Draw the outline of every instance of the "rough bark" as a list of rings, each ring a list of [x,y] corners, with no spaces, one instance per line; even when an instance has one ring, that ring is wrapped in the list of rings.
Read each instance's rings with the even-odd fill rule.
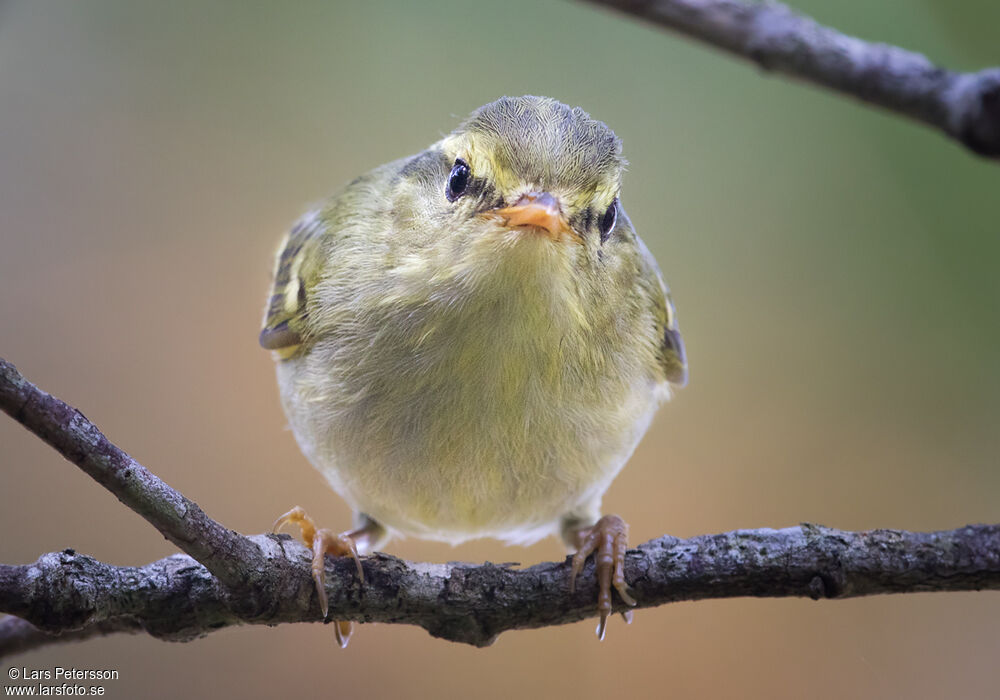
[[[979,155],[1000,159],[1000,66],[973,73],[957,73],[935,65],[923,55],[884,43],[873,43],[839,33],[777,2],[747,2],[740,0],[586,0],[594,4],[610,7],[663,26],[755,63],[765,69],[829,88],[940,129]]]
[[[856,534],[809,524],[780,530],[746,530],[682,540],[663,536],[628,551],[625,572],[641,609],[675,601],[746,596],[775,597],[846,598],[884,593],[1000,589],[1000,526],[971,526],[951,531],[924,533],[878,530]],[[72,640],[124,631],[143,631],[165,640],[188,641],[230,625],[320,621],[319,606],[309,569],[310,555],[304,547],[284,534],[249,537],[264,554],[266,564],[253,608],[189,556],[177,554],[138,568],[112,566],[69,550],[43,555],[36,563],[22,566],[0,565],[0,610],[19,616],[0,622],[0,656],[70,636]],[[568,562],[544,563],[520,571],[507,565],[433,564],[411,563],[380,553],[364,558],[365,584],[359,583],[351,560],[329,560],[326,574],[332,619],[419,625],[436,637],[479,646],[489,645],[501,632],[574,622],[595,615],[596,586],[592,563],[585,569],[574,594],[568,592]],[[615,610],[627,609],[619,600]]]
[[[9,363],[0,358],[0,407],[110,490],[185,551],[141,567],[116,567],[70,550],[47,554],[31,565],[0,565],[0,611],[17,616],[0,621],[0,656],[57,641],[141,630],[164,640],[187,641],[228,625],[320,621],[319,605],[311,576],[309,550],[285,535],[244,536],[227,529],[117,448],[82,413],[32,385]],[[810,525],[779,530],[748,530],[681,540],[665,536],[628,551],[624,571],[641,608],[674,601],[737,596],[839,598],[894,592],[1000,589],[1000,525],[981,525],[937,533],[914,533],[888,530],[854,533]],[[436,637],[482,646],[490,644],[501,632],[574,622],[596,614],[596,587],[592,561],[583,571],[575,592],[569,594],[567,562],[544,563],[520,571],[505,565],[409,563],[381,553],[364,558],[365,583],[360,586],[352,560],[327,559],[327,589],[332,619],[419,625]]]
[[[222,581],[231,586],[252,589],[263,561],[254,543],[208,517],[198,505],[170,487],[110,441],[77,409],[41,390],[23,377],[11,363],[0,357],[0,408],[110,491],[125,505],[143,517],[170,541],[204,565]]]

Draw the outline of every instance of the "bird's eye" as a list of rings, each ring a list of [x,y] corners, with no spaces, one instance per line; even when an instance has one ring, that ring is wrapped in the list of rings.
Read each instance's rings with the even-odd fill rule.
[[[601,243],[605,242],[614,228],[617,221],[618,209],[618,201],[616,197],[603,216],[600,223],[600,229]]]
[[[453,202],[464,194],[468,186],[470,178],[470,169],[467,163],[459,157],[452,168],[449,178],[446,190],[446,196],[449,201]]]

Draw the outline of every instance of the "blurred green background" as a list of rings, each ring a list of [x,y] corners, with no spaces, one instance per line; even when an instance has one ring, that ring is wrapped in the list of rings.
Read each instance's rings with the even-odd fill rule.
[[[817,89],[776,78],[694,43],[618,15],[572,2],[275,3],[91,0],[0,4],[0,352],[37,384],[78,406],[123,448],[226,525],[251,534],[297,503],[330,527],[347,528],[350,512],[299,454],[280,410],[270,356],[255,343],[274,249],[284,229],[311,204],[375,165],[424,148],[476,107],[503,94],[543,93],[584,108],[617,130],[631,164],[622,196],[631,217],[660,262],[674,294],[691,361],[691,383],[661,413],[604,503],[631,523],[632,541],[811,521],[842,528],[940,529],[1000,520],[1000,362],[1000,166],[978,159],[930,130]],[[476,650],[432,639],[415,627],[363,625],[346,651],[337,650],[329,626],[229,629],[190,644],[165,644],[142,636],[109,638],[17,656],[16,665],[117,668],[122,679],[106,683],[109,697],[424,697],[609,696],[613,693],[724,698],[995,698],[1000,594],[985,593],[892,596],[833,602],[746,599],[677,604],[640,612],[630,629],[615,618],[602,645],[593,636],[593,623],[504,635],[492,649]],[[23,563],[67,546],[116,564],[142,564],[175,551],[150,526],[11,420],[0,416],[0,562]],[[796,7],[844,31],[913,48],[950,67],[968,70],[999,63],[1000,3],[934,0],[846,1],[797,0]],[[555,539],[524,550],[486,541],[454,548],[410,539],[387,547],[407,559],[535,562],[564,556]]]

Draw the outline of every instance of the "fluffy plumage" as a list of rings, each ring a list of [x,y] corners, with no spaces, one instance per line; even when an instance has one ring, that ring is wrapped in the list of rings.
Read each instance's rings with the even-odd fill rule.
[[[452,133],[419,154],[380,167],[359,178],[297,224],[282,243],[260,343],[275,352],[283,405],[303,452],[353,508],[394,532],[453,542],[484,536],[529,543],[570,523],[592,523],[598,518],[601,497],[644,433],[658,404],[686,377],[686,363],[671,304],[657,266],[618,203],[624,166],[620,143],[608,126],[547,97],[503,98],[476,111]],[[535,227],[510,227],[494,212],[535,191],[553,195],[568,225],[567,234],[542,235]],[[464,194],[451,202],[445,195],[451,169],[461,158],[472,174]],[[616,226],[604,236],[599,229],[609,207],[618,207]]]

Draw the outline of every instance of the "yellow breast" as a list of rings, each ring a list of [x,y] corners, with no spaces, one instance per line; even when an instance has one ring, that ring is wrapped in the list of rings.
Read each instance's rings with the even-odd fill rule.
[[[451,541],[486,535],[518,540],[536,539],[551,532],[559,517],[600,497],[637,444],[665,390],[648,370],[649,339],[608,332],[609,315],[590,310],[565,257],[548,239],[510,232],[489,238],[462,259],[404,258],[374,287],[367,288],[345,270],[317,289],[325,315],[315,346],[303,356],[278,362],[279,385],[294,432],[307,455],[349,503],[390,528],[408,534]]]

